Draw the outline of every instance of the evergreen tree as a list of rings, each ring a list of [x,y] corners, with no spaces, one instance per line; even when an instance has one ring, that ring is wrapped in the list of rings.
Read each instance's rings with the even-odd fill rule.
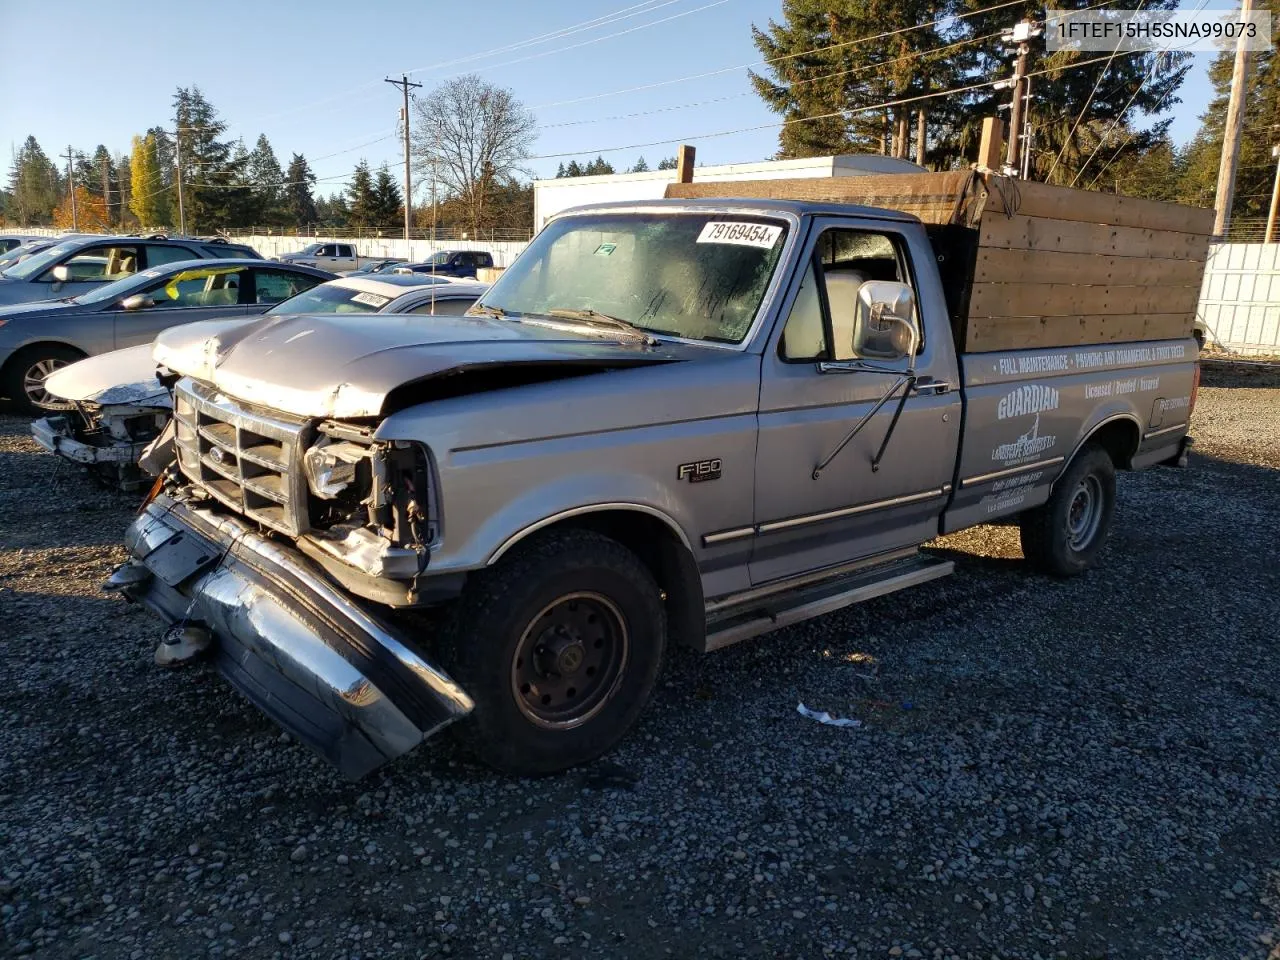
[[[33,136],[28,136],[15,155],[11,170],[5,212],[7,218],[22,225],[49,223],[52,219],[54,209],[62,192],[62,179],[55,164],[49,159]]]
[[[393,229],[403,224],[403,210],[400,190],[389,172],[387,165],[383,163],[376,174],[372,188],[372,226],[379,229]]]
[[[264,221],[263,191],[254,183],[250,171],[250,155],[242,139],[238,139],[232,148],[228,164],[228,185],[222,194],[222,208],[225,213],[219,224],[225,227],[248,228]]]
[[[302,154],[294,153],[284,178],[286,185],[284,189],[284,222],[300,229],[321,219],[311,190],[317,180]]]
[[[352,225],[351,214],[345,197],[340,193],[335,192],[329,196],[317,198],[315,203],[317,215],[317,220],[324,228],[345,228]]]
[[[348,214],[350,226],[362,231],[373,227],[376,214],[376,206],[374,198],[372,177],[367,161],[362,159],[355,168],[351,182],[348,188]]]
[[[286,208],[286,187],[282,185],[287,179],[265,134],[260,134],[253,150],[249,153],[247,167],[247,181],[254,185],[258,210],[256,220],[276,227],[288,222],[289,218]]]
[[[657,169],[661,171],[664,170],[675,170],[678,166],[678,161],[677,157],[673,156],[661,160],[658,165]]]
[[[641,173],[650,171],[648,165],[644,157],[640,156],[635,165],[631,168],[629,172],[634,173]]]
[[[233,142],[220,139],[226,130],[226,123],[219,118],[217,111],[198,88],[194,86],[190,88],[178,88],[174,98],[176,121],[180,131],[187,231],[194,233],[222,228],[229,225],[234,206],[238,211],[243,205],[242,169],[247,162],[247,153],[233,158]]]

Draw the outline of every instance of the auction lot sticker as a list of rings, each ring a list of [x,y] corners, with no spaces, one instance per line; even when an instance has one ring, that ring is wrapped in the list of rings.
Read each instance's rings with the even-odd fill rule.
[[[744,222],[725,222],[713,221],[706,224],[697,239],[696,243],[715,243],[751,246],[766,249],[773,248],[784,229],[779,225]]]

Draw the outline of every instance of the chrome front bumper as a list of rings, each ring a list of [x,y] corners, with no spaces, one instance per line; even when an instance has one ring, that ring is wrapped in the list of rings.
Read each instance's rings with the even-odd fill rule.
[[[76,439],[66,416],[52,416],[32,421],[31,428],[33,439],[47,451],[78,463],[90,465],[107,463],[118,464],[131,464],[136,463],[148,443],[131,443],[117,441],[108,446],[95,446]]]
[[[243,521],[161,495],[146,507],[126,533],[126,545],[133,558],[116,570],[104,586],[145,604],[170,624],[184,621],[207,628],[216,639],[214,658],[218,669],[233,686],[281,726],[355,780],[412,749],[424,739],[472,710],[472,701],[460,687],[342,593],[314,565],[294,549],[266,539]]]

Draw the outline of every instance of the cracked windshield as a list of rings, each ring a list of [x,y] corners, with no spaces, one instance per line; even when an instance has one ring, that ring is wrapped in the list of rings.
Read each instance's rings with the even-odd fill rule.
[[[550,223],[483,300],[483,306],[499,308],[509,315],[555,316],[569,312],[617,318],[653,334],[737,344],[747,335],[779,260],[787,228],[780,222],[712,214],[673,216],[669,214],[611,214],[567,219]]]

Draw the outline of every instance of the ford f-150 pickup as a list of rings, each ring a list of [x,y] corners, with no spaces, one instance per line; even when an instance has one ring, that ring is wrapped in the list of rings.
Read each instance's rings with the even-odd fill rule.
[[[1086,322],[1006,324],[1029,347],[958,351],[976,332],[964,322],[996,294],[974,281],[980,227],[927,225],[911,213],[817,200],[741,199],[730,196],[577,208],[551,221],[466,316],[409,324],[394,316],[294,316],[185,325],[161,334],[153,356],[174,393],[173,460],[126,537],[131,556],[106,585],[148,605],[170,625],[156,658],[170,664],[204,652],[250,701],[353,778],[373,770],[452,722],[485,762],[518,774],[546,773],[602,755],[632,727],[650,695],[669,642],[708,651],[951,573],[953,561],[918,549],[940,533],[1016,517],[1029,566],[1056,576],[1077,574],[1097,562],[1114,515],[1116,471],[1184,462],[1199,370],[1189,320],[1134,323],[1076,345]],[[1047,254],[1042,269],[1019,267],[1003,297],[1048,296],[1040,280],[1067,266]]]

